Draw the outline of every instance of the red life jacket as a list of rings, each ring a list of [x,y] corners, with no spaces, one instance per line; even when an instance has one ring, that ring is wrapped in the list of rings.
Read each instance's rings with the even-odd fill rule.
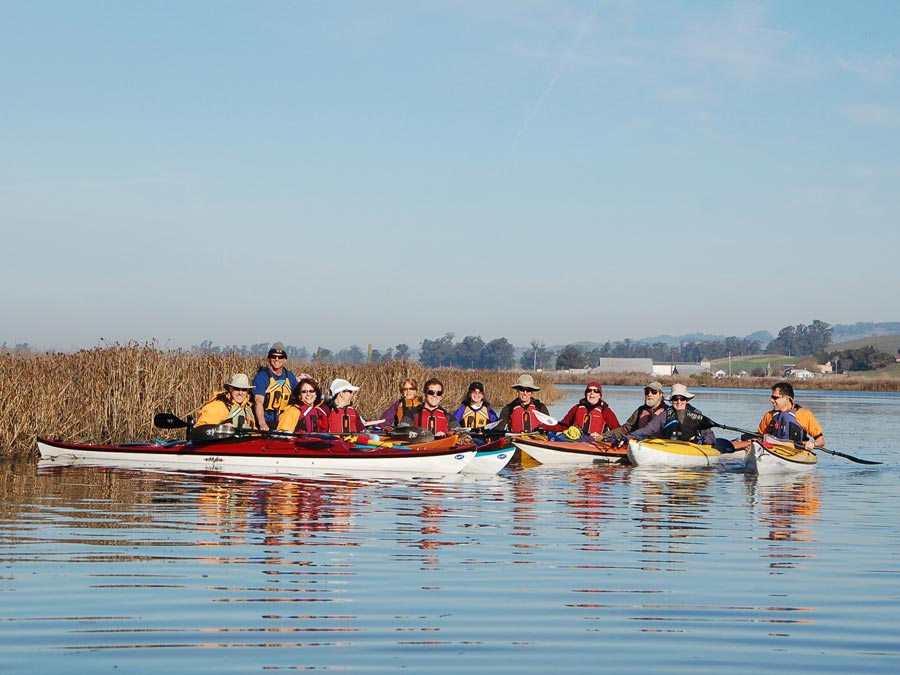
[[[424,406],[420,406],[414,413],[414,425],[428,430],[435,434],[440,433],[446,434],[449,432],[447,411],[440,407],[433,410],[428,410]]]
[[[328,432],[333,433],[357,433],[364,430],[364,426],[362,418],[356,409],[349,405],[343,408],[339,408],[329,401],[327,409]]]
[[[590,410],[584,405],[579,404],[575,412],[573,424],[578,427],[586,434],[602,433],[608,430],[608,425],[603,414],[605,409],[608,407],[606,403],[602,402]]]
[[[533,401],[525,408],[517,401],[510,413],[508,423],[509,431],[513,433],[528,433],[533,431],[540,427],[540,423],[533,414],[533,411],[540,411]]]
[[[306,405],[300,406],[301,413],[294,431],[297,432],[320,433],[329,431],[329,417],[325,410],[319,406],[313,407]]]

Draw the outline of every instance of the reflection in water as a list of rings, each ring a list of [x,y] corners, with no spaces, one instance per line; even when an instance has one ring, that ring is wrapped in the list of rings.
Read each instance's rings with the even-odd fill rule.
[[[835,654],[830,641],[843,639],[830,622],[810,623],[811,607],[846,612],[855,599],[837,592],[846,570],[860,568],[832,520],[819,519],[822,484],[817,474],[773,482],[722,468],[664,472],[610,467],[518,467],[490,478],[372,479],[355,478],[265,479],[217,475],[71,468],[0,472],[0,564],[0,606],[0,672],[11,645],[39,654],[44,670],[65,668],[63,655],[75,651],[97,669],[139,670],[144,660],[179,652],[179,672],[207,672],[210,649],[220,649],[234,672],[281,669],[426,670],[439,661],[455,671],[463,664],[478,672],[544,672],[564,649],[571,671],[589,672],[601,658],[618,672],[645,672],[650,667],[702,674],[721,671],[722,665],[761,664],[753,673],[778,667],[797,643],[804,659],[812,652]],[[813,659],[808,669],[848,665],[851,656],[868,659],[879,650],[894,665],[890,621],[864,626],[866,638],[843,644],[834,663]],[[889,561],[858,578],[876,587],[893,572]],[[889,544],[866,540],[867,550],[886,550]]]

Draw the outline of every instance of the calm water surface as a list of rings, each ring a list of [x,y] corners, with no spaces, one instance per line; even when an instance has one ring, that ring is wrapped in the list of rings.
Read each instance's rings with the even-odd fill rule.
[[[91,468],[0,467],[0,673],[101,672],[243,673],[280,670],[538,673],[553,672],[674,673],[893,673],[900,669],[900,519],[898,515],[900,395],[826,392],[800,396],[824,425],[829,448],[885,462],[868,468],[825,454],[815,474],[795,479],[758,479],[728,467],[670,473],[618,467],[562,469],[515,465],[495,477],[267,480]],[[754,428],[768,404],[766,391],[701,390],[694,403],[709,416],[731,426]],[[641,400],[638,388],[608,388],[604,396],[623,420]],[[550,412],[561,416],[581,393],[577,390]]]

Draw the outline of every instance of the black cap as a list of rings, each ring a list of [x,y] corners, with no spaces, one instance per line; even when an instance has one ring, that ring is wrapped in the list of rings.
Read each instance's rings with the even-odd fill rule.
[[[475,381],[470,384],[467,391],[471,392],[472,391],[477,389],[483,392],[485,391],[483,384],[480,382]]]

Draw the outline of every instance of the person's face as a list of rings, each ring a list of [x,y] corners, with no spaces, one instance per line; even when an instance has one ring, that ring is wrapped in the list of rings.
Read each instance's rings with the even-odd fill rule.
[[[469,392],[471,403],[478,405],[482,403],[484,398],[484,392],[479,389],[474,389]]]
[[[599,402],[601,397],[600,390],[594,387],[590,387],[585,389],[585,397],[588,402],[592,404],[595,404]]]
[[[663,395],[661,391],[657,391],[651,388],[644,388],[645,403],[648,407],[655,408],[661,403]]]
[[[280,371],[283,367],[286,361],[286,357],[278,355],[274,355],[267,358],[271,369],[276,373]]]
[[[343,407],[344,406],[349,405],[353,398],[355,392],[347,390],[343,390],[334,397],[339,406]]]
[[[530,403],[532,396],[532,390],[527,388],[517,388],[517,394],[519,401],[525,404]]]
[[[435,408],[440,405],[443,395],[443,387],[437,384],[433,384],[428,386],[425,392],[425,405],[430,408]]]
[[[230,394],[232,399],[238,404],[242,404],[247,398],[249,394],[249,390],[230,387]]]
[[[670,400],[672,404],[676,411],[685,410],[688,402],[688,398],[681,396],[673,396]]]
[[[408,400],[412,400],[416,397],[417,389],[409,383],[405,383],[402,388],[402,394],[404,398]]]
[[[792,407],[792,402],[790,398],[782,393],[780,389],[776,389],[770,397],[774,410],[782,412],[790,410]]]
[[[302,385],[302,388],[300,390],[300,399],[304,404],[311,405],[315,402],[316,398],[316,391],[312,386],[308,385]]]

